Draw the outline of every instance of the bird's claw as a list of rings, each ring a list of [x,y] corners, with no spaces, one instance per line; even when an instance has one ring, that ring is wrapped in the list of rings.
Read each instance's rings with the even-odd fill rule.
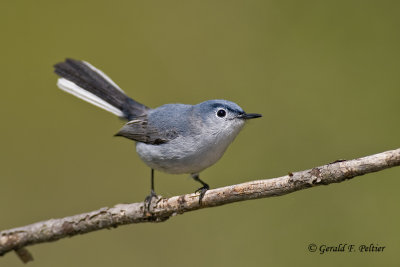
[[[146,196],[145,200],[144,201],[144,202],[145,209],[146,207],[148,212],[150,210],[150,206],[152,202],[152,200],[153,198],[158,199],[158,197],[156,193],[155,194],[154,190],[151,190],[151,191],[150,195]]]
[[[202,187],[196,190],[195,193],[200,193],[199,199],[199,203],[201,206],[202,202],[202,198],[203,199],[206,192],[207,191],[209,190],[209,186],[207,184]]]

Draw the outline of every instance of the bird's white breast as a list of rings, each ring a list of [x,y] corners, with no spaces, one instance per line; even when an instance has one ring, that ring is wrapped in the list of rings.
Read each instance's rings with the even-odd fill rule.
[[[136,145],[136,150],[142,160],[150,167],[157,170],[173,174],[194,173],[198,173],[216,163],[221,157],[240,131],[244,124],[244,122],[230,129],[216,131],[199,132],[195,135],[185,136],[180,136],[166,143],[158,145],[154,145],[138,142]]]

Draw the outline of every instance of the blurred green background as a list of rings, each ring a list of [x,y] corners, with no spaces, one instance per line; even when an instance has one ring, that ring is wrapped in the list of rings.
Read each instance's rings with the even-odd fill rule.
[[[121,203],[142,201],[149,191],[149,169],[137,156],[132,141],[112,137],[123,123],[112,115],[57,89],[52,65],[69,57],[88,61],[105,72],[133,98],[151,107],[156,107],[165,103],[198,103],[208,99],[224,98],[236,102],[248,112],[262,113],[265,117],[250,122],[219,163],[203,172],[201,177],[214,188],[259,179],[270,178],[328,163],[340,158],[351,159],[399,147],[400,79],[400,1],[43,1],[3,1],[1,5],[0,119],[1,123],[0,229],[16,227],[47,219],[67,216]],[[260,266],[343,266],[395,266],[400,261],[398,228],[400,217],[398,210],[400,168],[395,168],[338,184],[305,190],[281,197],[250,201],[188,213],[159,224],[130,225],[29,247],[36,260],[28,266]],[[156,193],[169,196],[192,192],[199,186],[187,175],[176,176],[156,172]],[[332,245],[343,243],[359,245],[372,243],[386,246],[384,253],[310,253],[307,249],[309,243]],[[0,258],[0,266],[21,266],[19,259],[12,253]]]

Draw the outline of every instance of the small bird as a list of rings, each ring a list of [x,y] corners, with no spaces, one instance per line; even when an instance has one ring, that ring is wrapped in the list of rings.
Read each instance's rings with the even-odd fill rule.
[[[87,62],[73,59],[66,59],[65,61],[54,65],[55,71],[60,77],[56,85],[62,90],[114,114],[128,121],[114,136],[121,136],[136,141],[136,150],[141,160],[151,168],[151,194],[144,199],[149,208],[153,197],[157,198],[154,188],[154,170],[161,171],[172,174],[190,174],[193,179],[203,185],[195,192],[199,194],[199,205],[210,186],[199,178],[199,173],[217,162],[221,157],[243,127],[247,120],[261,117],[261,114],[243,112],[242,108],[235,103],[225,100],[209,100],[196,105],[176,104],[168,104],[152,109],[128,97],[123,90],[104,73]]]

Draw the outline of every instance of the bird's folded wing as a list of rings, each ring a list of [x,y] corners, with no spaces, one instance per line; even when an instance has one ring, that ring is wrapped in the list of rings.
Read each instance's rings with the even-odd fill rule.
[[[174,139],[178,136],[178,132],[173,129],[167,130],[163,129],[161,130],[148,124],[147,117],[143,116],[144,117],[139,117],[126,123],[115,136],[122,136],[132,140],[149,144],[157,145],[165,143]]]

